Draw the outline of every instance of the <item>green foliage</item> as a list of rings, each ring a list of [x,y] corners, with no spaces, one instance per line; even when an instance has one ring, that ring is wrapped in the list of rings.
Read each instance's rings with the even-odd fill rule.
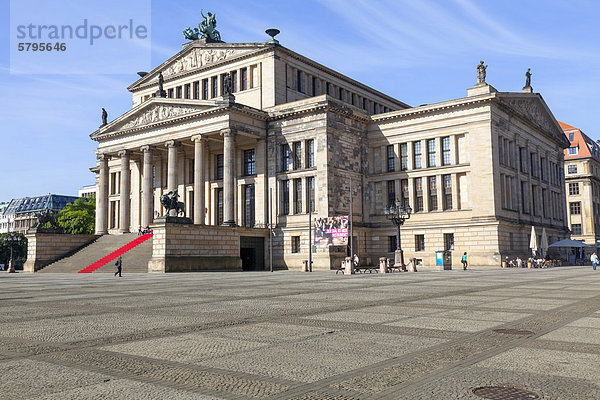
[[[93,234],[95,230],[95,196],[88,199],[84,198],[79,198],[72,203],[67,204],[65,208],[59,212],[57,219],[58,226],[64,228],[64,232],[68,234]]]
[[[20,244],[13,245],[13,259],[15,260],[18,258],[24,258],[27,253],[27,240],[23,234],[17,232],[17,234],[21,239]],[[0,263],[7,265],[10,258],[10,246],[5,242],[4,238],[9,235],[9,233],[0,234]]]

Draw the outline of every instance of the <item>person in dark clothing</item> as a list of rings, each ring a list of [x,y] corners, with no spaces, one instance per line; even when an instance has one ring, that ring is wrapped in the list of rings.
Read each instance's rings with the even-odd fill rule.
[[[122,277],[121,273],[122,271],[122,261],[121,257],[119,257],[115,264],[117,268],[117,270],[114,275],[117,276],[117,273],[119,277]]]

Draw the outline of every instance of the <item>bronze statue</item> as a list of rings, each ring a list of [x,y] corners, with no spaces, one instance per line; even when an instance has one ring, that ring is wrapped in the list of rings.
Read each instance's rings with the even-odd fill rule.
[[[208,12],[206,17],[201,9],[201,14],[204,19],[199,25],[198,23],[198,28],[193,28],[187,27],[183,32],[185,38],[189,40],[196,40],[200,38],[205,38],[209,41],[221,41],[220,33],[216,28],[216,14]]]
[[[43,228],[45,224],[49,224],[49,228],[54,229],[59,229],[58,223],[56,217],[57,217],[57,213],[49,209],[45,209],[41,211],[34,214],[37,219],[38,223],[37,221],[36,227]]]
[[[223,95],[230,95],[232,92],[232,85],[230,73],[226,73],[223,78]]]
[[[101,114],[102,121],[102,125],[100,126],[104,126],[107,125],[107,119],[108,115],[106,110],[103,107],[102,109],[102,116]]]
[[[164,78],[162,72],[163,71],[160,71],[158,77],[158,89],[160,92],[164,91]]]
[[[531,75],[530,68],[528,68],[528,69],[525,75],[526,75],[526,80],[524,88],[530,88],[531,86]]]
[[[165,216],[168,216],[171,210],[175,210],[178,217],[182,213],[185,217],[185,208],[184,203],[177,200],[179,196],[177,188],[173,191],[170,191],[166,194],[160,196],[160,203],[164,206],[166,211]]]
[[[477,67],[477,84],[479,85],[483,85],[487,83],[485,81],[486,77],[486,71],[487,65],[484,65],[484,61],[480,61],[480,63]]]

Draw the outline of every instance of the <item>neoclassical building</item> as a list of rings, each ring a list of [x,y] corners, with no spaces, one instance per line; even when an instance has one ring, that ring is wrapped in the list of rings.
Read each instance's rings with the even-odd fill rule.
[[[590,245],[600,245],[600,144],[593,140],[579,129],[559,121],[562,128],[570,143],[570,147],[565,150],[565,179],[567,199],[569,229],[570,227],[572,239],[581,240]]]
[[[90,134],[97,143],[97,214],[96,229],[98,234],[120,234],[153,223],[154,218],[164,213],[159,196],[176,189],[194,225],[239,231],[260,254],[253,267],[265,267],[271,240],[273,265],[297,270],[308,256],[309,210],[313,218],[349,215],[352,195],[354,248],[365,263],[394,254],[396,229],[384,218],[383,209],[397,197],[415,211],[402,228],[401,241],[406,256],[433,265],[436,250],[449,249],[455,251],[454,263],[459,265],[459,254],[468,251],[472,264],[497,265],[501,257],[527,254],[531,226],[546,229],[552,241],[568,237],[562,150],[570,145],[542,97],[528,87],[518,92],[499,92],[483,80],[467,91],[467,96],[440,103],[412,107],[295,52],[272,40],[265,43],[208,43],[200,39],[184,44],[182,50],[129,86],[133,108]],[[347,251],[345,246],[315,246],[312,251],[316,269],[338,266]],[[164,79],[164,94],[159,89],[159,73]],[[273,237],[264,232],[270,223],[274,229]],[[232,95],[223,92],[230,78]],[[243,259],[243,237],[240,252]]]

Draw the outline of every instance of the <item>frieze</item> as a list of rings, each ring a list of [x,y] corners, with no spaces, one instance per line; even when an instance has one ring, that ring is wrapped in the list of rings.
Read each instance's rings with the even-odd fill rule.
[[[240,54],[240,52],[230,49],[213,49],[203,50],[198,48],[194,48],[186,55],[172,63],[168,68],[164,69],[163,74],[166,77],[176,75],[183,72],[187,72],[201,67],[219,62],[236,55]]]
[[[129,129],[140,126],[146,125],[191,113],[201,111],[198,107],[177,105],[155,105],[141,114],[135,117],[120,127],[121,130]]]

